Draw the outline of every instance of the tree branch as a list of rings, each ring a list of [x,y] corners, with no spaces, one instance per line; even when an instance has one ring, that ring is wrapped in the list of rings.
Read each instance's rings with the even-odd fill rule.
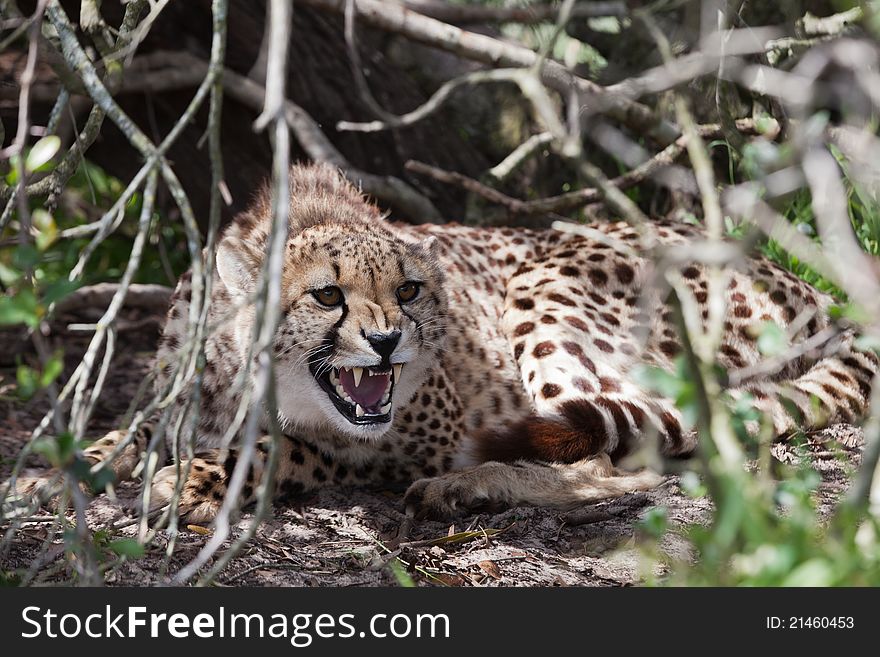
[[[288,99],[283,100],[283,114],[296,138],[311,159],[332,164],[337,167],[366,193],[400,210],[413,223],[442,223],[442,217],[430,201],[399,178],[368,173],[353,166],[324,134],[317,122],[301,107]],[[208,64],[187,52],[158,51],[136,59],[138,75],[129,76],[123,87],[124,92],[165,90],[191,86],[202,81]],[[262,111],[266,89],[255,81],[227,68],[223,70],[224,88],[227,96],[256,111]],[[166,67],[159,70],[145,70],[157,65]]]
[[[379,29],[400,34],[420,43],[450,52],[462,57],[496,67],[533,68],[539,61],[538,55],[530,49],[501,41],[492,37],[464,30],[417,13],[402,6],[376,0],[357,0],[357,10],[365,22]],[[583,111],[604,113],[664,145],[672,142],[681,134],[676,127],[659,117],[648,107],[618,95],[610,94],[600,85],[572,74],[559,62],[548,60],[542,68],[541,77],[544,84],[567,97],[573,88],[582,96]],[[342,14],[347,0],[300,0],[301,3],[315,8]]]
[[[531,24],[555,20],[559,10],[558,4],[534,4],[525,7],[509,6],[492,6],[451,4],[441,0],[405,0],[403,4],[405,8],[440,21],[453,24],[482,24],[514,22],[524,24]],[[575,4],[571,14],[572,18],[584,18],[627,15],[628,11],[625,1],[613,1],[579,2]]]
[[[405,167],[415,173],[428,176],[445,183],[455,185],[480,196],[493,203],[503,206],[513,215],[533,215],[570,212],[581,207],[602,201],[603,197],[601,190],[590,187],[552,197],[528,201],[514,198],[461,173],[447,171],[419,162],[410,160]],[[688,137],[682,136],[663,150],[630,171],[608,181],[612,186],[620,190],[628,189],[647,180],[673,164],[687,147]],[[697,134],[703,138],[714,138],[723,134],[723,128],[716,123],[697,126]],[[759,126],[754,119],[741,119],[736,121],[737,128],[746,135],[759,133]],[[774,139],[779,129],[775,121],[768,121],[767,126],[760,126],[766,131],[768,138]]]

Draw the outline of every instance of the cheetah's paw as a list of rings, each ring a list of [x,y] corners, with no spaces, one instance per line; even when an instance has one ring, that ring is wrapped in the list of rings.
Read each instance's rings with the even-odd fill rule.
[[[493,497],[478,477],[473,476],[473,472],[459,472],[437,477],[418,480],[411,485],[405,494],[404,501],[407,513],[418,518],[427,518],[446,519],[467,514],[471,512],[498,511],[505,507],[504,501]]]
[[[151,513],[161,512],[171,503],[178,485],[178,477],[188,473],[188,478],[181,489],[177,506],[180,519],[185,522],[196,524],[207,524],[218,515],[226,493],[226,477],[222,466],[195,457],[191,462],[184,461],[163,468],[156,473],[152,481],[150,504]]]
[[[34,470],[26,471],[16,478],[13,489],[10,480],[0,484],[0,515],[8,517],[30,513],[42,506],[52,506],[52,500],[61,491],[61,473],[56,469],[48,470]]]

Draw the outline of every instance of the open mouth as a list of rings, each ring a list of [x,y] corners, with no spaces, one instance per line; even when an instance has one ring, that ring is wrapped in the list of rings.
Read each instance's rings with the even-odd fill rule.
[[[372,367],[332,368],[317,379],[320,386],[327,394],[341,414],[351,423],[360,425],[385,423],[391,420],[392,396],[395,382],[399,380],[403,364],[393,364],[389,370],[386,366]]]

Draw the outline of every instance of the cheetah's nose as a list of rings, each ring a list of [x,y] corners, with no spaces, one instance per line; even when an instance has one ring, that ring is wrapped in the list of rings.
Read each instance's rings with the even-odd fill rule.
[[[390,367],[390,358],[400,340],[401,333],[398,329],[388,333],[373,333],[366,336],[366,338],[374,350],[382,359],[380,366]]]

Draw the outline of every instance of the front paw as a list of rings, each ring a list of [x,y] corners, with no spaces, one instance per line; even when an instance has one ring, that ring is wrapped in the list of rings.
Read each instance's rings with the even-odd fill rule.
[[[419,519],[429,518],[448,519],[478,511],[498,510],[501,506],[498,500],[494,500],[486,489],[471,472],[447,474],[443,476],[418,480],[411,485],[405,494],[404,501],[407,514],[411,515]]]
[[[0,515],[7,517],[32,513],[40,507],[46,505],[60,492],[62,475],[58,469],[26,471],[16,478],[13,487],[11,480],[0,484]]]
[[[165,467],[158,471],[152,481],[150,497],[150,512],[155,513],[162,511],[172,503],[178,486],[178,477],[187,476],[177,500],[177,508],[180,519],[185,522],[196,524],[208,524],[218,515],[226,494],[226,475],[222,466],[196,457],[191,461]]]

